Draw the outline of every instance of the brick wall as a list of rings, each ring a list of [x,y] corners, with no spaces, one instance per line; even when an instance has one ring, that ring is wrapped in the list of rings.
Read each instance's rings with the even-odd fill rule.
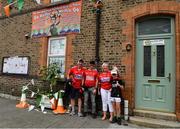
[[[176,22],[176,26],[179,26],[179,7],[178,0],[112,0],[103,0],[104,5],[102,11],[101,15],[100,34],[100,64],[105,61],[109,63],[111,68],[115,64],[120,69],[122,77],[125,79],[125,98],[130,101],[130,111],[132,112],[134,105],[135,98],[134,94],[135,86],[135,67],[134,63],[135,59],[135,48],[134,27],[135,19],[142,16],[147,15],[158,13],[169,14],[173,15],[177,17]],[[26,13],[28,14],[19,15],[8,18],[0,18],[0,62],[2,65],[2,58],[5,56],[30,56],[31,60],[30,75],[36,76],[40,67],[41,66],[46,64],[46,60],[47,38],[41,38],[25,39],[24,35],[31,31],[31,13]],[[79,58],[83,58],[87,64],[88,61],[95,58],[96,26],[96,14],[91,11],[93,7],[89,7],[90,3],[91,2],[83,0],[81,23],[81,33],[76,35],[68,35],[67,38],[68,42],[66,63],[67,62],[66,70],[68,70],[73,63],[74,65]],[[1,91],[6,92],[12,94],[13,89],[15,89],[13,94],[18,95],[20,89],[19,85],[28,81],[26,78],[13,77],[9,76],[2,76],[1,74],[0,78],[1,86],[0,85]],[[176,97],[176,114],[180,120],[180,108],[180,58],[179,29],[176,29]],[[28,0],[26,0],[25,5],[27,9],[33,8],[38,6]],[[126,46],[128,43],[132,43],[132,50],[129,52],[126,51]],[[13,81],[13,83],[6,83]]]
[[[114,64],[116,64],[120,70],[122,75],[125,80],[126,85],[125,90],[125,98],[129,100],[130,106],[130,112],[135,106],[135,35],[134,37],[135,31],[135,25],[134,25],[136,18],[147,15],[157,14],[172,15],[176,16],[176,27],[179,28],[179,1],[171,0],[172,1],[162,0],[155,0],[157,1],[151,0],[114,0],[110,2],[109,0],[103,0],[104,6],[102,10],[101,18],[100,31],[100,65],[104,60],[110,64],[110,68]],[[95,59],[95,42],[96,38],[95,34],[96,26],[96,15],[90,11],[92,9],[87,6],[91,3],[87,2],[83,2],[83,6],[81,24],[81,33],[76,38],[73,43],[74,48],[73,57],[74,60],[78,60],[78,58],[83,58],[87,63],[91,59]],[[179,70],[180,68],[179,59],[180,54],[179,49],[179,29],[176,29],[176,89],[176,113],[179,118],[180,106],[179,102],[180,96],[180,87],[179,79],[180,81],[179,75],[180,76]],[[128,43],[132,44],[132,51],[128,52],[125,50]]]

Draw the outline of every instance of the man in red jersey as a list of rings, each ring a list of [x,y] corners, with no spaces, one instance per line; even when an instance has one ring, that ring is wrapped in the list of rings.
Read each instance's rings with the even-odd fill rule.
[[[80,59],[77,64],[77,66],[72,67],[70,70],[67,78],[71,77],[72,81],[72,86],[70,96],[71,98],[71,102],[72,110],[70,114],[71,115],[75,115],[75,99],[78,98],[78,116],[80,117],[84,116],[83,115],[81,111],[82,101],[82,94],[83,96],[82,90],[82,86],[81,88],[82,84],[83,76],[85,68],[83,68],[83,63],[85,62],[81,59]]]
[[[96,92],[98,81],[98,73],[94,66],[95,66],[95,61],[90,61],[90,65],[89,69],[85,70],[84,75],[83,83],[84,89],[84,115],[87,115],[88,109],[88,99],[90,94],[91,99],[92,111],[92,117],[95,118],[96,118],[96,107],[95,98]]]

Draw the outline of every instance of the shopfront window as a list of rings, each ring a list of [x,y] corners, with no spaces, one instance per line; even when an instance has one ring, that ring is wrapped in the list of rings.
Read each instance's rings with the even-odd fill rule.
[[[59,73],[63,76],[65,72],[65,61],[66,45],[66,38],[62,37],[60,38],[51,38],[49,39],[48,50],[48,65],[54,63],[58,65],[61,73]]]

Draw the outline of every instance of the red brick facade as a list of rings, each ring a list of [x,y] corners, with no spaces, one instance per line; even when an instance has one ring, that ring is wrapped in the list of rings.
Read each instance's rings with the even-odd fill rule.
[[[135,21],[142,17],[147,16],[157,15],[174,16],[176,29],[175,28],[176,48],[176,115],[180,122],[180,2],[175,2],[178,0],[156,0],[158,1],[151,0],[130,0],[114,0],[110,2],[110,0],[103,0],[104,5],[102,9],[101,17],[100,22],[100,64],[105,61],[109,63],[111,68],[115,64],[120,69],[121,75],[125,80],[125,89],[124,94],[125,98],[129,100],[131,114],[135,106],[135,57],[136,53],[135,32]],[[11,18],[0,17],[0,26],[1,24],[0,33],[0,45],[1,43],[0,52],[0,62],[2,65],[2,58],[5,56],[29,56],[31,59],[30,71],[28,77],[8,76],[0,75],[0,92],[15,95],[20,95],[21,88],[22,84],[25,84],[30,78],[37,77],[40,66],[46,66],[47,62],[48,37],[38,38],[34,38],[26,39],[24,35],[31,32],[31,11],[28,12],[16,15],[9,17]],[[83,58],[86,64],[90,60],[95,58],[96,28],[96,14],[91,11],[93,7],[89,7],[90,1],[83,0],[81,22],[81,33],[76,35],[74,34],[66,35],[67,42],[66,53],[66,72],[79,58]],[[27,0],[25,2],[25,7],[29,9],[33,8],[38,7],[38,5]],[[126,48],[127,43],[132,45],[132,50],[128,52]],[[42,83],[37,79],[37,85],[42,85]],[[50,0],[43,0],[48,2]],[[17,13],[16,9],[14,13]]]

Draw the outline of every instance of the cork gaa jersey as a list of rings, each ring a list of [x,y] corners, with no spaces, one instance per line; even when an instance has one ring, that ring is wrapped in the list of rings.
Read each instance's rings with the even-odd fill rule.
[[[112,78],[111,73],[109,70],[108,72],[104,72],[100,73],[99,78],[100,79],[98,79],[101,85],[101,89],[102,88],[106,90],[112,89],[110,88],[112,87],[111,82]]]
[[[85,85],[87,87],[94,87],[96,85],[96,81],[98,76],[98,73],[96,69],[90,70],[92,69],[87,69],[87,71],[86,69],[84,73]]]
[[[84,68],[79,69],[77,68],[79,67],[75,66],[71,68],[69,72],[70,73],[68,74],[73,76],[72,81],[72,86],[75,88],[81,88],[84,71]]]

